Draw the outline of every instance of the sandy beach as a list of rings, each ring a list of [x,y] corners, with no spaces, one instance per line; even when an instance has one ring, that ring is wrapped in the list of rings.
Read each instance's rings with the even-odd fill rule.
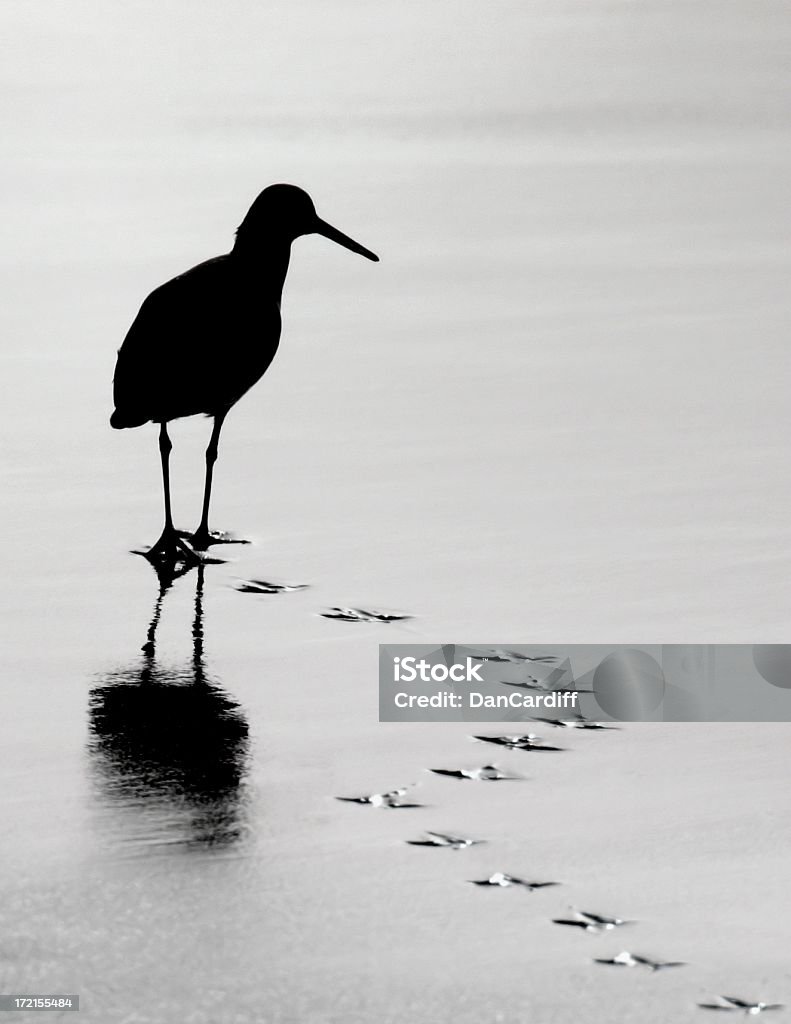
[[[461,724],[379,724],[376,671],[379,643],[785,643],[789,608],[788,408],[788,10],[782,3],[543,2],[389,10],[343,2],[268,9],[238,2],[216,9],[134,2],[119,10],[82,1],[68,4],[5,4],[7,159],[3,167],[2,458],[6,567],[0,592],[2,630],[0,992],[78,992],[81,1018],[99,1024],[396,1024],[548,1024],[691,1021],[705,1014],[694,1005],[724,991],[791,1005],[790,928],[782,913],[789,883],[788,724],[630,724],[602,735],[535,729],[568,750],[556,757],[482,750]],[[216,472],[213,524],[252,540],[203,572],[200,652],[194,646],[197,569],[176,581],[163,600],[153,663],[143,652],[160,585],[149,563],[129,552],[152,544],[162,525],[155,427],[114,433],[108,424],[115,353],[144,296],[160,282],[231,245],[235,229],[258,190],[278,179],[307,187],[324,217],[381,255],[375,266],[315,237],[296,242],[284,297],[282,347],[268,375],[229,415]],[[197,526],[208,423],[196,418],[172,425],[176,523]],[[590,935],[551,925],[571,905],[639,921],[621,934]],[[481,765],[492,759],[526,779],[494,785],[431,776],[425,768]],[[334,800],[417,782],[418,810],[383,810]],[[415,617],[400,624],[346,623],[320,617],[328,606],[394,607]],[[542,892],[478,889],[467,882],[500,871],[563,882]],[[593,964],[624,949],[688,963],[657,974]],[[488,840],[462,851],[407,846],[429,828]],[[295,593],[256,596],[235,589],[246,578],[308,584]]]

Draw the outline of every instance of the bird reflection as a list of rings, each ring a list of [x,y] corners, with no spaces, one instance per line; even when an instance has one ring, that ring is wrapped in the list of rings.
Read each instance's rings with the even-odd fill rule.
[[[203,611],[204,567],[162,562],[153,565],[160,584],[140,661],[105,676],[91,692],[89,706],[90,752],[97,781],[106,800],[137,812],[133,824],[144,832],[140,840],[150,845],[205,846],[228,845],[238,840],[245,830],[244,782],[248,757],[248,725],[240,708],[209,675],[205,665]],[[175,580],[194,570],[196,575],[191,661],[175,666],[164,666],[156,660],[156,637],[165,598]]]

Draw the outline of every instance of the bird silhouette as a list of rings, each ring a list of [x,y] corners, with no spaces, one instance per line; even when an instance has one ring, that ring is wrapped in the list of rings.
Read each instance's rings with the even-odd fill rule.
[[[155,289],[143,303],[119,350],[114,377],[114,410],[109,423],[118,429],[138,427],[150,421],[159,424],[159,445],[163,480],[165,519],[162,535],[147,553],[149,559],[177,559],[196,562],[209,545],[225,539],[209,531],[209,510],[213,473],[222,425],[229,410],[267,371],[277,351],[281,329],[281,298],[293,240],[308,233],[321,235],[375,262],[378,256],[320,218],[309,195],[294,185],[274,184],[263,190],[253,203],[237,231],[232,251],[201,263]],[[206,452],[206,472],[201,521],[194,534],[181,534],[173,526],[169,481],[169,459],[172,446],[166,426],[172,419],[199,414],[213,417],[213,426]]]

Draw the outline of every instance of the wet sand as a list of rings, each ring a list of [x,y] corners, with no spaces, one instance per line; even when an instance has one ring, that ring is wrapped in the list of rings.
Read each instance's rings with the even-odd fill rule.
[[[9,385],[2,435],[6,571],[0,593],[3,630],[0,991],[80,992],[84,1019],[110,1024],[404,1021],[663,1021],[697,1017],[694,1004],[722,990],[791,1003],[783,897],[789,883],[787,725],[631,725],[612,735],[561,735],[569,753],[539,760],[515,751],[498,760],[529,779],[496,786],[429,777],[422,768],[486,763],[461,726],[377,724],[378,642],[783,642],[788,639],[787,326],[786,136],[788,12],[780,5],[567,3],[471,12],[406,9],[386,25],[351,4],[305,5],[283,19],[274,50],[266,15],[233,4],[222,20],[176,5],[131,4],[123,16],[80,3],[57,9],[8,4],[10,159],[3,170],[2,373]],[[140,683],[158,579],[130,550],[155,540],[161,523],[155,429],[113,433],[107,424],[114,353],[143,296],[159,282],[225,247],[252,196],[272,179],[292,180],[312,191],[320,213],[383,256],[376,268],[316,238],[297,242],[285,294],[283,346],[268,376],[228,417],[216,478],[214,524],[255,540],[205,572],[199,688],[192,635],[196,573],[177,581],[165,599],[157,639],[158,680],[182,685],[183,697]],[[174,425],[174,504],[180,525],[197,525],[206,422]],[[571,903],[640,920],[626,935],[584,936],[548,923]],[[388,812],[333,801],[420,780],[421,810]],[[317,612],[344,604],[395,607],[417,616],[403,626],[333,622]],[[591,964],[624,948],[691,964],[657,976]],[[464,882],[500,870],[564,882],[547,892],[482,891]],[[406,846],[427,827],[488,838],[488,844],[458,852]],[[311,585],[307,591],[270,597],[238,593],[237,578],[273,578]]]

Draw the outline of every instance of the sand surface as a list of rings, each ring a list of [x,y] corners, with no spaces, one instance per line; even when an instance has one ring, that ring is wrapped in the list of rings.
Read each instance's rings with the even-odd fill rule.
[[[377,724],[377,643],[786,642],[789,600],[788,374],[788,6],[773,2],[558,2],[381,6],[350,3],[106,5],[5,3],[2,307],[4,582],[0,589],[4,665],[1,677],[0,991],[79,992],[85,1019],[102,1024],[247,1024],[251,1022],[665,1022],[697,1018],[695,1002],[721,991],[789,1003],[788,725],[632,725],[605,735],[562,735],[568,753],[537,761],[517,751],[499,760],[528,779],[496,786],[433,778],[423,768],[484,763],[465,726]],[[309,189],[322,215],[382,255],[377,267],[315,237],[296,243],[285,294],[283,346],[268,376],[228,417],[216,479],[214,522],[256,541],[204,573],[204,653],[196,689],[192,633],[196,572],[177,581],[165,598],[158,634],[158,686],[141,684],[144,643],[159,585],[150,566],[128,552],[157,538],[161,514],[154,428],[115,433],[108,426],[114,353],[146,292],[166,278],[227,247],[256,191],[276,179]],[[207,424],[194,419],[174,425],[174,500],[179,524],[196,526]],[[548,922],[571,904],[640,920],[624,937],[577,935]],[[332,623],[317,612],[344,604],[395,607],[417,616],[402,626]],[[387,812],[332,800],[416,781],[422,810]],[[656,976],[591,964],[625,948],[691,964]],[[499,869],[564,882],[564,889],[483,891],[464,882]],[[467,832],[489,843],[460,853],[404,845],[426,827]],[[238,593],[235,580],[254,576],[310,584],[308,591],[269,597]]]

